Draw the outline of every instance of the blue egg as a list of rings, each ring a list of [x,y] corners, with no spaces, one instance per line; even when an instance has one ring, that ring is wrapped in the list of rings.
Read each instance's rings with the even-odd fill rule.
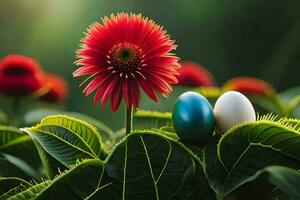
[[[205,139],[211,137],[215,128],[215,121],[213,109],[208,100],[203,96],[195,92],[189,92],[186,92],[179,96],[174,107],[172,115],[173,126],[175,131],[180,138],[187,141],[196,142],[202,139]]]

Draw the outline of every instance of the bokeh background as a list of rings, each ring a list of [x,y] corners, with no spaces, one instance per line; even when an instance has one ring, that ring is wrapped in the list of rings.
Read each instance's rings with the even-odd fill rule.
[[[215,77],[218,83],[221,84],[230,78],[237,76],[253,76],[271,82],[278,91],[300,84],[299,78],[300,70],[300,0],[294,0],[199,0],[43,0],[0,0],[0,58],[10,53],[21,54],[32,57],[38,60],[46,71],[62,75],[68,82],[70,86],[70,96],[63,109],[85,113],[100,119],[116,130],[122,126],[123,109],[116,113],[111,113],[108,105],[103,110],[92,104],[92,97],[85,98],[78,87],[82,79],[74,79],[71,74],[76,68],[74,64],[75,58],[75,52],[79,45],[79,41],[87,27],[92,23],[100,20],[103,16],[124,11],[129,12],[140,13],[153,19],[167,29],[179,46],[176,52],[183,60],[193,60],[205,66]],[[0,96],[0,109],[8,112],[11,99]],[[32,107],[43,106],[35,103],[28,106]]]

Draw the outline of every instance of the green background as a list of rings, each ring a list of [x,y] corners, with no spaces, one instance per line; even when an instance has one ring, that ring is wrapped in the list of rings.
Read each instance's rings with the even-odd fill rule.
[[[252,76],[264,79],[272,83],[276,89],[280,91],[289,87],[299,85],[300,63],[300,0],[294,0],[172,0],[0,0],[0,57],[13,53],[26,55],[37,59],[46,71],[59,74],[66,78],[70,86],[70,97],[65,105],[65,109],[89,114],[104,121],[115,129],[122,127],[122,121],[123,109],[116,113],[111,113],[108,105],[104,109],[92,104],[92,97],[86,98],[81,93],[82,88],[77,88],[83,78],[72,78],[71,74],[76,68],[74,64],[75,58],[75,50],[78,49],[79,41],[87,27],[92,23],[100,20],[103,16],[124,11],[129,12],[140,13],[153,19],[168,30],[179,46],[176,54],[184,60],[193,60],[201,64],[211,71],[219,85],[234,76]],[[0,110],[8,111],[11,99],[1,96],[0,105]],[[31,103],[23,107],[24,111],[28,107],[49,106]]]

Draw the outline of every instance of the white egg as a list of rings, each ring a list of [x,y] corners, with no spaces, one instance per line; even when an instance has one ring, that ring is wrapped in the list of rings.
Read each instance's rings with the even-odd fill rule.
[[[251,103],[248,98],[239,92],[234,91],[230,91],[221,95],[216,102],[214,108],[214,113],[217,125],[218,130],[222,133],[226,132],[228,130],[234,126],[243,122],[252,122],[256,120],[256,116],[255,111]]]

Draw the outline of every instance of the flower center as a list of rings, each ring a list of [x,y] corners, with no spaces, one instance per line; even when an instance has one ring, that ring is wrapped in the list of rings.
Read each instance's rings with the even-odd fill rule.
[[[116,55],[119,61],[120,60],[121,62],[128,63],[130,61],[134,60],[135,55],[136,53],[129,48],[123,47],[122,47],[119,49],[120,50],[115,53],[118,55]]]
[[[110,52],[110,56],[108,56],[108,62],[111,66],[114,72],[118,72],[122,76],[123,73],[128,74],[126,73],[131,73],[139,70],[143,62],[141,50],[135,45],[126,43],[120,43],[122,44],[115,45]]]

